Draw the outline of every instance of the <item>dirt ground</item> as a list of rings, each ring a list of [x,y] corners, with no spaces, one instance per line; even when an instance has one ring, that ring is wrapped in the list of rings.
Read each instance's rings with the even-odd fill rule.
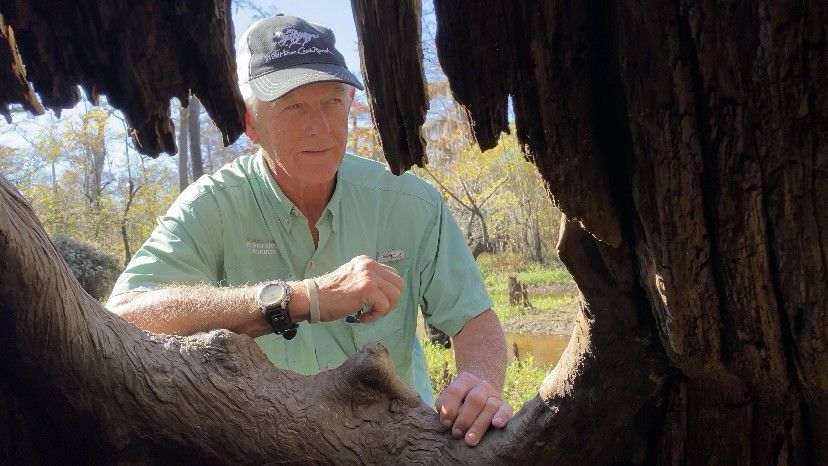
[[[524,316],[506,321],[501,323],[505,331],[508,332],[525,334],[527,333],[549,335],[570,335],[573,329],[575,315],[568,313],[545,312],[539,314]]]

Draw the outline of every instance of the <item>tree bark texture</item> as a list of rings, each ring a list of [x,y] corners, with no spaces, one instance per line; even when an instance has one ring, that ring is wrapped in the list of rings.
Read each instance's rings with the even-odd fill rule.
[[[480,147],[489,148],[508,127],[508,100],[513,102],[517,136],[547,182],[553,202],[565,213],[558,250],[584,296],[573,337],[559,364],[503,431],[489,433],[479,447],[470,450],[441,431],[435,413],[397,380],[382,349],[370,346],[339,368],[309,378],[274,368],[250,340],[221,330],[185,339],[144,333],[103,310],[73,280],[23,199],[3,178],[0,187],[0,460],[52,462],[80,458],[95,462],[357,463],[730,464],[828,464],[828,376],[826,354],[828,298],[828,152],[825,145],[825,13],[821,2],[655,2],[436,0],[438,54],[455,96],[467,110]],[[200,95],[207,109],[241,131],[241,102],[235,89],[225,4],[172,2],[132,5],[150,14],[123,27],[108,27],[127,4],[80,2],[58,12],[39,3],[0,1],[0,14],[11,28],[0,27],[0,66],[0,77],[22,77],[9,29],[14,31],[30,79],[52,109],[76,99],[74,82],[106,93],[129,109],[141,136],[161,147],[173,138],[166,119],[169,96],[184,96],[191,83],[213,79]],[[427,108],[419,42],[419,2],[353,1],[369,98],[390,166],[397,172],[425,162],[419,129]],[[91,45],[101,38],[127,30],[136,40],[106,54]],[[185,36],[178,44],[169,40],[174,30]],[[115,73],[112,67],[143,72]]]
[[[372,0],[351,0],[359,41],[369,40],[374,41],[381,37],[382,44],[377,44],[370,50],[360,47],[363,77],[368,100],[371,105],[372,117],[375,122],[385,122],[383,131],[379,133],[381,145],[386,154],[391,153],[393,157],[386,157],[393,172],[399,174],[416,164],[423,167],[426,160],[425,143],[420,131],[425,120],[425,115],[428,108],[427,89],[424,76],[420,37],[421,2],[417,0],[400,0],[382,4]],[[385,105],[376,105],[381,100]]]
[[[102,94],[107,96],[108,103],[124,113],[136,146],[143,154],[176,153],[175,134],[170,117],[170,98],[186,99],[191,91],[200,98],[206,110],[223,134],[225,145],[235,141],[244,131],[244,108],[237,82],[229,0],[192,1],[178,0],[159,2],[151,0],[128,1],[122,0],[101,2],[93,0],[58,2],[46,0],[0,0],[0,112],[5,113],[9,103],[21,103],[28,109],[42,113],[41,104],[31,89],[30,82],[45,106],[59,113],[61,109],[72,108],[80,99],[79,84],[94,104]]]
[[[568,218],[567,231],[575,221],[591,233],[596,248],[631,251],[625,275],[633,279],[640,325],[655,328],[670,369],[658,412],[646,417],[647,430],[659,441],[649,458],[663,464],[825,464],[828,460],[828,361],[826,354],[828,298],[828,152],[825,145],[826,76],[824,3],[818,2],[613,2],[460,2],[436,0],[438,53],[456,98],[468,109],[481,148],[493,146],[500,131],[508,131],[506,99],[512,97],[519,139],[548,183],[554,200]],[[579,263],[588,257],[566,254],[565,262],[591,304]],[[480,48],[469,53],[468,42]]]

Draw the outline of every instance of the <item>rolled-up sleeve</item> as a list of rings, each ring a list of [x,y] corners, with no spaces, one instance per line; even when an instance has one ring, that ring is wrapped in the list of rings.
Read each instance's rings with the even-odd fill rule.
[[[418,260],[422,293],[420,305],[426,321],[450,336],[456,335],[468,321],[492,307],[493,303],[486,290],[477,265],[456,222],[445,204],[441,202],[433,226],[427,234]]]

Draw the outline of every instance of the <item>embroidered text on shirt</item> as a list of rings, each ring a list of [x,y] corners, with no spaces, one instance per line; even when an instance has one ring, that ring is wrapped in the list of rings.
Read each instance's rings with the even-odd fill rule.
[[[397,261],[405,258],[405,251],[401,249],[397,249],[393,250],[389,250],[381,253],[378,257],[377,261],[381,263],[385,263],[390,262]]]
[[[272,240],[256,240],[248,239],[246,242],[248,248],[252,254],[276,254],[276,242]]]

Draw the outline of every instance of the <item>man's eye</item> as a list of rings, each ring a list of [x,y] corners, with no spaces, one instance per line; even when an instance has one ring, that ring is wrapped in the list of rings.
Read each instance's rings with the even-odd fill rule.
[[[342,99],[338,98],[333,98],[329,100],[329,104],[332,104],[337,105],[342,103]]]
[[[289,105],[285,107],[285,110],[298,110],[301,108],[301,104],[296,103],[296,104]]]

